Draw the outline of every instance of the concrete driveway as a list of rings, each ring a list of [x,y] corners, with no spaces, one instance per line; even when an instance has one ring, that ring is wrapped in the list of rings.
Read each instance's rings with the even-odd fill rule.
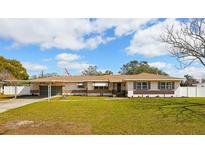
[[[11,109],[17,108],[28,104],[31,104],[38,101],[45,100],[46,98],[39,97],[35,96],[28,96],[26,97],[22,97],[15,99],[0,101],[0,113],[7,111]]]

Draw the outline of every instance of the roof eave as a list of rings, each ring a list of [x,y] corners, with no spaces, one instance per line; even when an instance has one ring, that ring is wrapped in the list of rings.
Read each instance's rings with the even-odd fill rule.
[[[124,79],[124,81],[162,81],[160,80],[167,81],[180,81],[184,79]]]
[[[32,83],[38,83],[43,82],[47,83],[54,82],[61,82],[68,83],[83,82],[109,82],[109,80],[72,80],[74,81],[70,80],[72,81],[64,80],[3,80],[6,82],[17,82]]]

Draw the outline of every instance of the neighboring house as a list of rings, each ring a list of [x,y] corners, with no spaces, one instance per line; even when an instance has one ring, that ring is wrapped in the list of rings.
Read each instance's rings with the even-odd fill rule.
[[[54,77],[40,78],[27,81],[31,84],[31,93],[35,95],[48,96],[48,94],[53,96],[54,95],[74,95],[97,96],[116,96],[139,97],[179,97],[177,94],[177,90],[180,86],[181,78],[145,73],[133,75],[116,75],[94,76],[71,76],[57,77],[59,76]]]

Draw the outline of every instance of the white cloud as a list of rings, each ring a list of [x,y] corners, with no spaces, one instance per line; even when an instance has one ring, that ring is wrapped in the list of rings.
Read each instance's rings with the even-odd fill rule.
[[[150,19],[146,18],[144,19],[140,18],[142,19],[98,19],[94,22],[94,26],[97,31],[101,32],[106,30],[107,29],[114,28],[115,37],[116,36],[120,36],[129,34],[136,31],[137,30],[143,27],[146,23],[150,22],[154,22],[157,20],[155,19]]]
[[[60,55],[59,53],[56,57],[56,60],[63,61],[73,61],[81,59],[80,58],[80,56],[76,54],[72,54],[62,53]]]
[[[36,44],[40,45],[41,48],[50,48],[54,47],[64,49],[71,49],[75,50],[80,49],[85,47],[82,36],[93,31],[91,31],[92,29],[89,20],[85,19],[1,19],[0,22],[0,37],[15,40],[13,41],[17,44]]]
[[[188,67],[184,69],[180,70],[178,70],[176,74],[178,74],[178,75],[183,77],[184,75],[188,74],[196,78],[204,78],[205,76],[205,68],[201,67],[190,66],[192,67]]]
[[[173,65],[168,63],[162,62],[151,62],[153,63],[149,63],[149,65],[155,67],[159,69],[168,69],[173,68]]]
[[[81,69],[79,70],[83,69],[88,68],[90,64],[86,63],[78,62],[72,62],[64,61],[61,61],[57,62],[58,67],[62,68],[75,69]]]
[[[98,37],[89,38],[86,42],[87,46],[92,49],[92,48],[96,48],[98,45],[102,44],[106,44],[106,43],[115,39],[114,37],[109,37],[105,38],[101,36],[96,36]]]
[[[164,71],[170,75],[172,76],[181,77],[182,77],[183,79],[184,75],[188,74],[196,78],[200,78],[205,77],[205,68],[197,66],[190,66],[183,69],[180,69],[178,68],[173,64],[157,61],[158,62],[153,62],[148,64],[150,65]]]
[[[35,63],[27,62],[22,62],[23,67],[24,67],[29,71],[37,72],[38,71],[47,70],[47,67],[44,65],[39,64]]]
[[[53,60],[52,58],[46,58],[41,61],[48,62],[49,62]]]
[[[78,61],[82,58],[78,55],[76,54],[60,53],[62,54],[58,54],[55,59],[57,60],[57,66],[60,68],[75,69],[82,71],[83,69],[88,68],[90,64],[89,64],[85,62],[82,62]]]
[[[166,19],[165,21],[156,23],[153,25],[147,28],[141,29],[137,31],[136,32],[133,38],[130,42],[130,46],[127,47],[126,50],[128,54],[132,55],[136,54],[140,54],[147,57],[153,57],[158,56],[167,55],[168,53],[166,46],[166,45],[159,40],[162,33],[162,31],[165,27],[165,26],[174,24],[176,25],[180,23],[174,19]]]
[[[116,37],[120,37],[120,36],[129,34],[141,28],[148,22],[153,21],[149,19],[97,19],[93,21],[86,19],[0,19],[0,38],[13,40],[13,47],[17,46],[31,44],[39,45],[43,49],[53,48],[66,49],[77,50],[85,48],[96,48],[99,44],[104,44],[112,40]],[[111,37],[105,36],[104,32],[108,29],[112,29],[110,28],[114,28],[114,36]]]

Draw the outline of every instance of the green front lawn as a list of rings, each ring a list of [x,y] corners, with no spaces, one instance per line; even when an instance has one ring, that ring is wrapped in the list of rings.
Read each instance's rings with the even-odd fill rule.
[[[71,96],[73,97],[59,98],[55,98],[50,102],[44,101],[32,104],[5,112],[0,114],[0,133],[3,134],[205,134],[205,98],[142,98],[120,99],[113,99],[109,97],[77,97]]]

